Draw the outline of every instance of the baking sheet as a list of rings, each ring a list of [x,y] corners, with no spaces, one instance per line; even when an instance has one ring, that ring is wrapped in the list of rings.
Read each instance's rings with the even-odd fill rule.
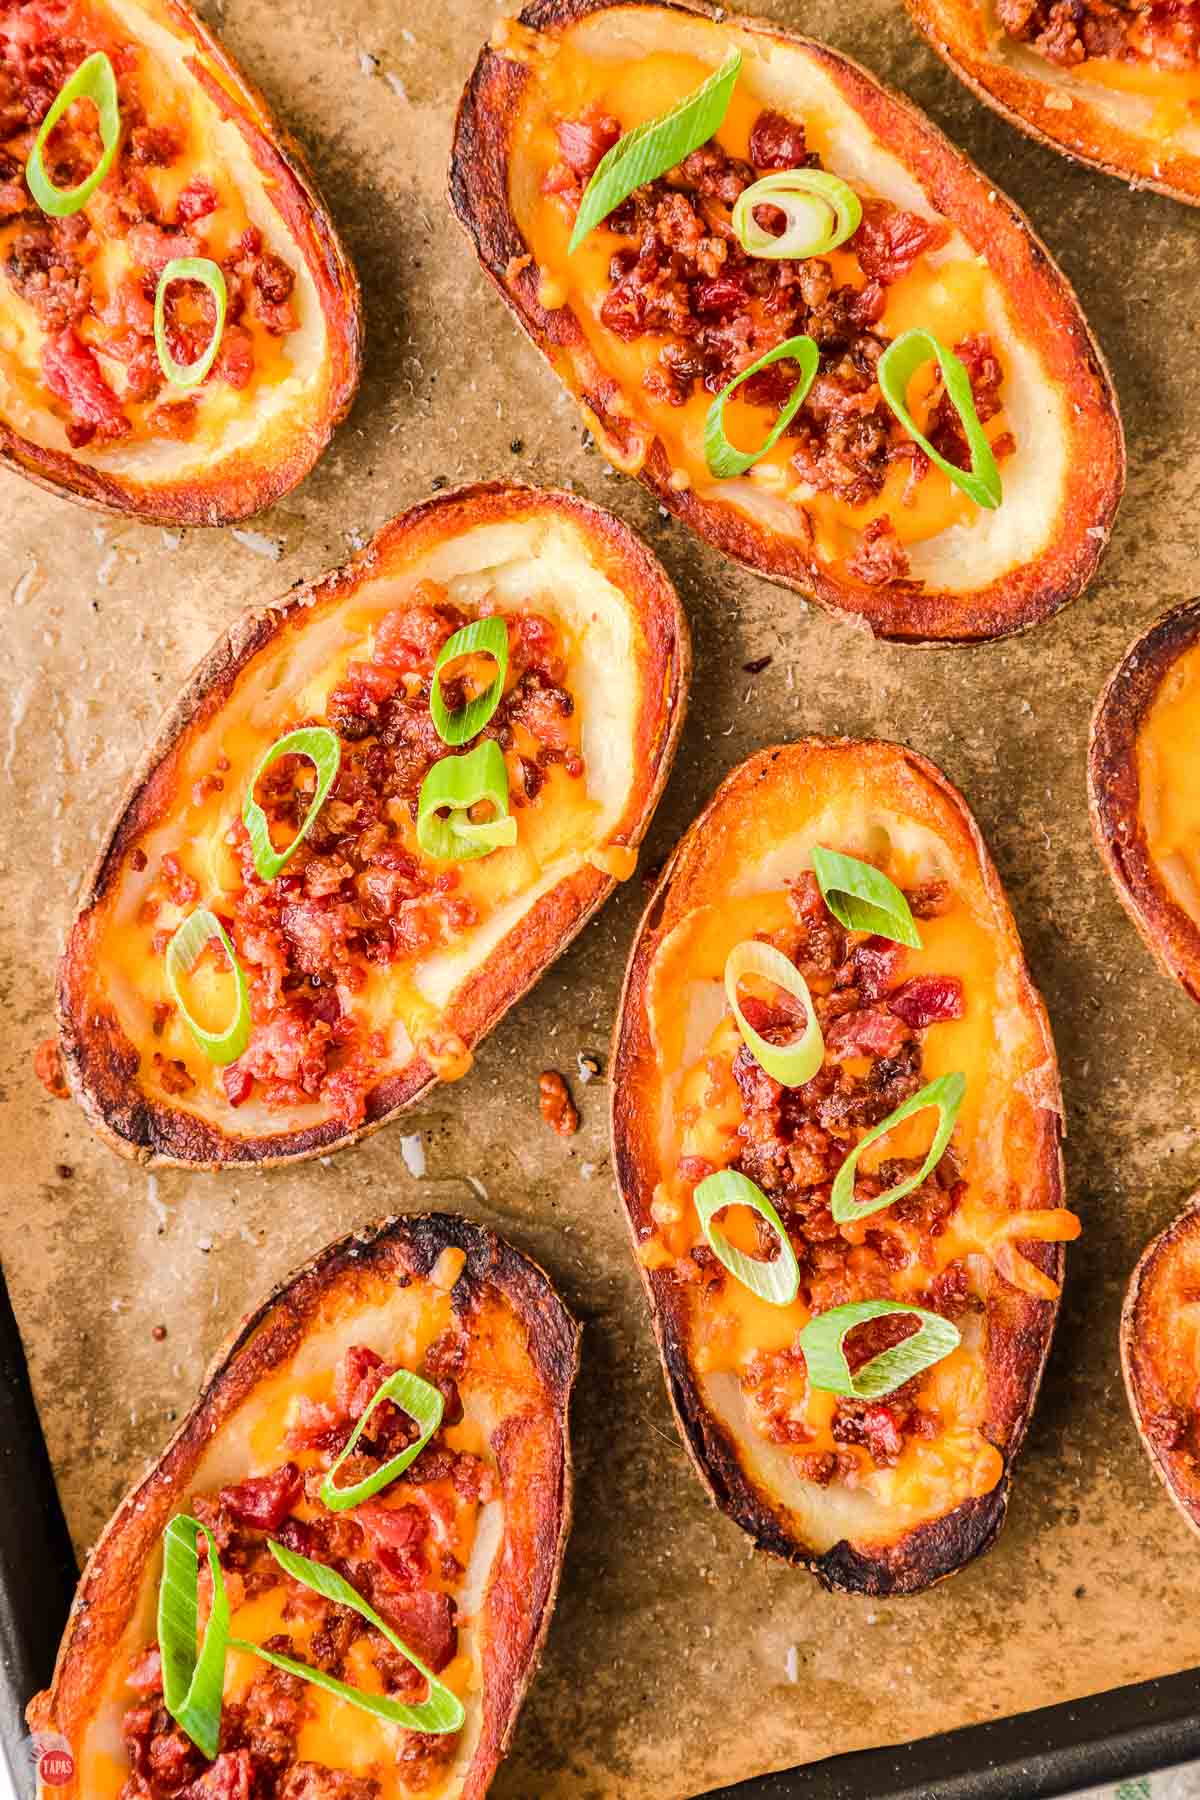
[[[1131,483],[1111,553],[1091,594],[1023,640],[967,652],[890,648],[721,563],[587,446],[575,411],[500,310],[443,204],[444,168],[455,98],[492,18],[485,0],[418,8],[359,0],[232,0],[204,10],[307,144],[364,278],[369,324],[364,394],[310,481],[245,533],[170,533],[97,518],[8,475],[0,479],[0,605],[9,660],[0,735],[6,789],[0,858],[4,1185],[0,1245],[71,1530],[81,1551],[192,1396],[207,1357],[250,1302],[328,1238],[387,1210],[454,1206],[499,1228],[545,1264],[587,1326],[575,1425],[579,1505],[557,1616],[498,1797],[667,1800],[809,1758],[923,1734],[1186,1667],[1200,1660],[1193,1543],[1141,1457],[1121,1392],[1115,1337],[1122,1285],[1142,1244],[1200,1181],[1196,1112],[1200,1011],[1153,970],[1095,858],[1086,823],[1083,756],[1092,697],[1136,630],[1197,587],[1200,394],[1195,276],[1200,215],[1076,168],[1019,137],[960,90],[889,1],[771,0],[769,15],[850,50],[911,94],[1031,213],[1074,281],[1114,366],[1130,435]],[[100,1148],[73,1107],[48,1100],[32,1077],[30,1053],[51,1026],[51,971],[75,889],[137,748],[188,669],[237,610],[319,572],[433,484],[500,475],[572,484],[643,531],[679,585],[696,633],[696,682],[680,758],[642,859],[652,867],[730,767],[759,745],[810,730],[895,736],[932,756],[968,794],[1003,874],[1057,1033],[1068,1107],[1070,1199],[1083,1216],[1054,1351],[1003,1537],[991,1555],[925,1597],[891,1604],[824,1595],[811,1578],[754,1558],[741,1534],[709,1508],[677,1443],[609,1171],[604,1084],[575,1085],[584,1129],[564,1144],[536,1116],[537,1072],[606,1049],[622,966],[645,890],[636,876],[481,1051],[473,1074],[350,1154],[281,1174],[146,1175]]]

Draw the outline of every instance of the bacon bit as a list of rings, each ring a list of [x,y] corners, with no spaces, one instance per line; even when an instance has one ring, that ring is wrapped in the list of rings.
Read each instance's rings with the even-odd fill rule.
[[[135,872],[142,872],[148,865],[148,857],[146,851],[140,846],[136,846],[129,852],[129,867]]]
[[[96,356],[79,338],[73,329],[69,327],[44,344],[41,355],[42,370],[50,391],[67,405],[72,416],[67,426],[67,436],[73,447],[79,448],[97,437],[103,440],[118,439],[129,432],[130,424],[113,392],[104,379]]]
[[[215,211],[219,204],[219,198],[212,184],[203,176],[196,176],[181,190],[176,205],[176,222],[181,228],[186,228]]]
[[[849,1014],[835,1020],[826,1037],[826,1052],[831,1061],[842,1061],[861,1056],[894,1057],[909,1036],[908,1026],[898,1017],[876,1008]]]
[[[564,160],[573,173],[589,180],[602,158],[621,137],[621,127],[618,119],[594,105],[577,119],[560,121],[554,128]]]
[[[50,1037],[40,1043],[34,1053],[34,1069],[37,1076],[54,1099],[65,1099],[69,1097],[69,1090],[62,1068],[59,1042],[57,1037]]]
[[[267,1475],[249,1478],[234,1486],[222,1488],[219,1495],[220,1506],[238,1523],[258,1530],[271,1531],[278,1529],[300,1498],[303,1490],[303,1479],[297,1465],[289,1461]]]
[[[159,1083],[165,1093],[174,1096],[184,1094],[196,1086],[195,1082],[182,1059],[165,1059],[160,1052],[154,1052],[153,1060]]]
[[[440,1673],[452,1659],[457,1648],[457,1631],[455,1623],[455,1603],[448,1593],[422,1588],[400,1592],[379,1589],[374,1596],[377,1609],[402,1639],[436,1673]]]
[[[949,228],[941,221],[930,221],[917,214],[901,210],[885,200],[869,198],[863,201],[863,219],[848,245],[856,255],[865,276],[886,283],[894,282],[910,271],[922,255],[941,247],[949,240]]]
[[[248,1070],[244,1069],[239,1062],[228,1065],[221,1070],[221,1079],[229,1104],[235,1108],[241,1106],[249,1098],[253,1088],[253,1079]]]
[[[127,1684],[136,1694],[151,1695],[162,1692],[162,1669],[161,1654],[157,1644],[151,1644],[132,1659],[126,1679]]]
[[[883,998],[894,987],[897,970],[904,954],[904,946],[879,936],[872,936],[856,946],[851,957],[853,983],[863,1000],[870,1002]]]
[[[805,127],[770,109],[760,114],[751,130],[749,141],[749,158],[756,170],[783,170],[803,168],[817,164],[819,159],[807,151]]]
[[[184,871],[176,855],[168,853],[160,858],[160,871],[171,901],[180,908],[189,905],[199,896],[199,887],[197,881],[189,874]]]
[[[579,1129],[580,1119],[578,1111],[572,1100],[565,1078],[558,1071],[546,1070],[539,1075],[539,1106],[542,1118],[559,1136],[566,1137],[572,1135]]]
[[[921,885],[907,892],[906,897],[914,919],[924,920],[942,916],[949,910],[952,900],[949,883],[943,880],[937,880]]]
[[[965,1003],[962,982],[958,977],[917,976],[904,983],[888,1000],[888,1008],[914,1030],[925,1028],[935,1023],[950,1021],[964,1017]]]
[[[909,585],[910,561],[889,515],[883,514],[868,522],[863,533],[862,543],[846,564],[847,573],[869,586],[884,586],[894,583]]]

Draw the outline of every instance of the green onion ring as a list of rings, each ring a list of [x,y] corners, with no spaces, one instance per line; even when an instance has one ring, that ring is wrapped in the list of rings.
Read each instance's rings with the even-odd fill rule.
[[[851,237],[862,221],[861,199],[847,183],[829,172],[813,169],[794,169],[768,174],[743,191],[732,210],[732,226],[744,250],[751,256],[770,259],[802,259],[827,254]],[[788,220],[782,236],[773,236],[756,221],[755,208],[766,203],[784,212]]]
[[[590,233],[634,190],[674,167],[715,134],[725,118],[742,61],[740,51],[732,49],[715,72],[671,110],[623,135],[604,155],[584,191],[567,252],[572,254]]]
[[[517,821],[509,812],[508,773],[500,747],[494,739],[486,739],[465,755],[444,757],[432,766],[424,778],[418,800],[417,835],[420,850],[437,860],[470,861],[500,847],[510,847],[517,842]],[[494,817],[478,824],[469,819],[467,808],[488,799],[494,807]],[[439,817],[439,809],[451,808],[449,819]]]
[[[783,1223],[771,1202],[759,1187],[740,1172],[725,1169],[704,1179],[695,1188],[693,1197],[700,1223],[709,1247],[728,1271],[761,1299],[773,1305],[786,1306],[795,1300],[799,1285],[798,1263]],[[712,1218],[716,1212],[732,1204],[746,1205],[759,1214],[776,1232],[780,1245],[778,1257],[769,1262],[760,1261],[745,1254],[730,1244]]]
[[[998,508],[1002,498],[1002,483],[992,450],[978,417],[970,379],[962,361],[930,332],[916,327],[895,338],[877,362],[876,375],[883,398],[913,439],[939,468],[979,506],[991,510]],[[962,470],[942,456],[917,427],[907,407],[907,389],[916,370],[931,358],[937,361],[946,392],[962,424],[970,452],[970,471]]]
[[[451,746],[464,745],[485,726],[493,715],[503,695],[509,660],[509,633],[507,623],[497,614],[474,621],[454,633],[442,648],[435,665],[430,692],[430,709],[435,727],[443,742]],[[445,664],[471,653],[488,654],[497,664],[497,675],[488,688],[455,713],[448,709],[441,691],[440,674]]]
[[[819,367],[819,348],[811,337],[801,335],[789,339],[766,353],[733,379],[712,402],[707,414],[705,428],[705,455],[710,472],[719,479],[742,474],[772,448],[793,418],[806,397]],[[724,429],[724,414],[726,403],[738,387],[749,378],[770,365],[785,359],[797,361],[801,370],[801,376],[765,442],[755,451],[741,452],[729,442]]]
[[[811,1079],[821,1067],[824,1057],[823,1035],[806,981],[792,962],[773,945],[749,939],[732,948],[725,963],[724,978],[726,997],[746,1046],[766,1073],[786,1087],[798,1087]],[[749,1025],[742,1013],[738,997],[739,981],[747,974],[761,975],[803,1003],[807,1020],[801,1036],[782,1046],[770,1043]]]
[[[230,1616],[229,1605],[216,1546],[211,1531],[190,1515],[180,1514],[170,1520],[163,1535],[163,1565],[158,1597],[157,1636],[162,1662],[163,1700],[167,1711],[200,1751],[211,1760],[217,1756]],[[199,1655],[196,1650],[199,1564],[197,1545],[201,1531],[206,1541],[213,1587],[212,1602]]]
[[[329,1470],[320,1488],[320,1500],[330,1511],[339,1512],[355,1507],[395,1480],[414,1462],[441,1424],[445,1402],[441,1392],[418,1376],[401,1368],[383,1382],[362,1414],[346,1445]],[[345,1460],[353,1451],[375,1409],[387,1400],[395,1404],[421,1429],[419,1438],[358,1483],[341,1489],[335,1485],[334,1478]]]
[[[827,908],[846,929],[866,931],[913,948],[921,949],[921,941],[908,902],[900,888],[878,869],[857,858],[831,851],[821,846],[813,846],[811,853],[813,871]]]
[[[966,1078],[961,1072],[955,1072],[936,1078],[899,1106],[884,1120],[865,1134],[840,1167],[832,1186],[831,1209],[833,1219],[840,1224],[865,1218],[881,1210],[910,1193],[926,1179],[940,1160],[948,1144],[966,1088]],[[938,1126],[929,1150],[920,1169],[875,1198],[859,1203],[854,1198],[854,1174],[861,1154],[876,1140],[910,1117],[928,1107],[935,1107],[939,1115]]]
[[[167,380],[177,387],[186,388],[198,385],[209,373],[221,343],[227,311],[227,288],[224,273],[216,261],[203,257],[188,257],[169,261],[159,277],[154,304],[154,334],[158,360]],[[203,354],[189,365],[174,361],[168,346],[166,335],[165,305],[167,290],[175,281],[190,280],[202,283],[212,295],[217,312],[212,337]]]
[[[196,908],[176,930],[166,950],[166,975],[173,997],[193,1037],[208,1059],[219,1066],[232,1063],[243,1053],[249,1040],[251,1024],[247,984],[232,944],[219,920],[208,908]],[[190,972],[209,942],[215,939],[220,942],[230,963],[236,987],[236,1009],[230,1025],[221,1033],[210,1033],[194,1019],[181,992],[180,977]]]
[[[121,132],[121,119],[115,74],[109,56],[98,50],[83,61],[64,85],[43,120],[25,168],[25,177],[32,197],[47,215],[65,218],[79,211],[109,172],[116,154]],[[95,167],[81,183],[70,189],[59,188],[50,180],[44,165],[44,150],[50,134],[70,105],[79,99],[90,99],[97,109],[103,151]]]
[[[288,863],[308,833],[340,769],[341,745],[337,734],[328,727],[301,727],[284,735],[268,749],[255,770],[247,789],[243,807],[243,820],[250,838],[256,872],[263,881],[273,881]],[[273,847],[265,813],[254,797],[256,786],[268,768],[279,758],[288,754],[304,755],[316,766],[318,778],[315,794],[297,834],[282,852]]]
[[[386,1622],[336,1570],[291,1551],[271,1538],[267,1541],[271,1553],[287,1575],[335,1605],[349,1607],[375,1628],[428,1681],[428,1697],[418,1705],[407,1704],[383,1695],[369,1693],[337,1679],[319,1669],[238,1638],[230,1638],[230,1647],[250,1654],[340,1698],[363,1711],[415,1731],[438,1735],[459,1731],[465,1722],[465,1711],[459,1699],[396,1634]]]
[[[951,1353],[961,1341],[957,1327],[943,1316],[905,1303],[885,1300],[869,1300],[840,1305],[813,1317],[798,1335],[797,1341],[804,1354],[810,1387],[865,1400],[875,1400],[889,1393]],[[858,1325],[887,1314],[905,1314],[920,1320],[920,1329],[896,1345],[876,1355],[851,1374],[843,1348],[846,1335]]]

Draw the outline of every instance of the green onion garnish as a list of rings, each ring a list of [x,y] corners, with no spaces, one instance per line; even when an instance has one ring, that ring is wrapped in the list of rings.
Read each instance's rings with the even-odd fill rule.
[[[43,120],[25,168],[25,176],[31,195],[46,214],[56,217],[65,217],[77,213],[104,179],[112,165],[120,139],[121,122],[116,81],[112,65],[106,53],[97,51],[85,59],[62,88]],[[70,189],[59,188],[48,178],[43,159],[45,147],[50,134],[71,104],[79,99],[90,99],[97,109],[103,151],[95,167],[81,183]]]
[[[465,1722],[465,1710],[456,1695],[437,1677],[342,1576],[329,1566],[314,1562],[270,1539],[267,1546],[286,1574],[334,1604],[351,1608],[376,1629],[428,1681],[428,1698],[418,1705],[402,1703],[387,1696],[369,1693],[332,1677],[324,1671],[239,1638],[230,1638],[230,1647],[251,1654],[288,1673],[322,1689],[371,1714],[412,1730],[434,1734],[458,1732]]]
[[[897,418],[930,459],[979,506],[993,510],[1001,504],[1002,483],[992,450],[978,417],[970,379],[961,360],[929,331],[915,327],[894,340],[879,359],[875,373],[882,395]],[[946,393],[960,419],[970,452],[970,471],[962,470],[942,456],[917,427],[907,407],[907,389],[916,370],[931,358],[937,361]]]
[[[885,1300],[870,1300],[840,1305],[813,1317],[798,1335],[811,1387],[864,1400],[880,1398],[951,1353],[960,1343],[959,1329],[942,1316],[905,1303]],[[845,1337],[856,1326],[886,1314],[906,1314],[921,1321],[920,1329],[898,1344],[876,1355],[851,1373],[843,1349]]]
[[[431,685],[430,708],[434,724],[442,741],[454,747],[466,743],[486,725],[496,710],[503,695],[509,660],[509,635],[507,623],[499,616],[493,615],[474,621],[457,631],[447,640],[436,661]],[[441,691],[440,674],[444,666],[455,659],[473,653],[490,655],[498,665],[496,677],[489,687],[455,713],[448,709]]]
[[[789,339],[766,353],[738,375],[726,386],[710,405],[705,423],[705,454],[710,472],[719,479],[742,474],[772,448],[793,418],[806,397],[819,365],[819,349],[813,338],[801,335]],[[785,359],[797,361],[801,370],[801,379],[794,388],[765,442],[756,451],[741,452],[729,442],[724,429],[724,412],[727,401],[742,383],[770,365]]]
[[[227,1596],[215,1542],[209,1529],[190,1516],[181,1514],[170,1520],[163,1537],[163,1566],[158,1598],[157,1633],[162,1662],[163,1698],[167,1712],[210,1761],[217,1756],[230,1616]],[[197,1545],[200,1532],[204,1532],[212,1581],[212,1603],[199,1655],[197,1651],[199,1563]]]
[[[727,957],[724,974],[725,992],[743,1040],[761,1067],[783,1086],[796,1087],[810,1080],[822,1065],[824,1054],[823,1037],[806,981],[794,964],[778,948],[753,939],[737,944]],[[739,1005],[738,990],[741,979],[750,974],[763,976],[803,1003],[806,1016],[805,1028],[799,1038],[782,1045],[771,1044],[748,1024]]]
[[[326,1475],[320,1490],[320,1500],[330,1511],[345,1511],[368,1499],[401,1475],[415,1460],[440,1426],[445,1402],[440,1391],[413,1373],[401,1368],[383,1382],[364,1411],[346,1445]],[[396,1404],[420,1427],[421,1434],[417,1440],[356,1484],[342,1489],[334,1485],[334,1478],[347,1457],[351,1455],[373,1412],[386,1400]]]
[[[157,355],[164,374],[172,384],[185,389],[199,384],[209,372],[217,354],[223,333],[227,309],[227,288],[224,273],[216,262],[208,258],[189,257],[171,260],[164,268],[157,284],[154,308],[154,332]],[[167,291],[175,281],[190,280],[202,283],[212,295],[217,312],[211,339],[203,354],[189,365],[174,361],[168,346],[166,334],[165,303]]]
[[[948,1144],[966,1088],[965,1075],[957,1072],[936,1078],[904,1102],[879,1124],[865,1134],[840,1167],[832,1186],[831,1209],[833,1219],[840,1224],[868,1217],[907,1195],[925,1181],[940,1160]],[[938,1127],[921,1168],[878,1196],[860,1203],[854,1197],[854,1176],[859,1158],[869,1145],[910,1117],[928,1107],[935,1107],[939,1115]]]
[[[731,224],[744,250],[753,257],[802,259],[822,255],[842,244],[857,230],[862,218],[862,204],[856,192],[841,178],[819,169],[795,169],[771,173],[744,190],[734,205]],[[765,230],[755,218],[755,208],[766,203],[786,213],[786,227],[778,237]]]
[[[795,1300],[799,1284],[798,1262],[783,1224],[773,1204],[756,1184],[737,1171],[723,1170],[702,1180],[694,1190],[694,1200],[700,1223],[709,1247],[728,1271],[761,1299],[775,1305],[784,1306]],[[732,1246],[713,1220],[713,1214],[732,1204],[744,1205],[758,1213],[777,1233],[780,1253],[770,1262],[758,1261]]]
[[[341,745],[337,733],[325,727],[304,727],[285,734],[270,747],[258,765],[248,787],[243,808],[243,820],[250,838],[256,872],[263,881],[274,880],[290,860],[308,833],[327,796],[340,767]],[[297,834],[284,851],[277,851],[272,844],[266,816],[254,797],[256,786],[268,768],[279,758],[287,754],[303,755],[315,764],[318,778],[315,794]]]
[[[634,190],[674,167],[717,132],[726,115],[741,63],[741,52],[733,48],[716,71],[671,110],[623,135],[601,159],[583,194],[569,245],[569,255]]]
[[[471,860],[500,847],[510,847],[517,842],[517,821],[509,812],[508,774],[501,749],[495,739],[487,739],[465,755],[444,757],[429,770],[422,783],[418,803],[417,836],[422,852],[439,860]],[[469,818],[467,808],[486,800],[491,802],[495,817],[477,824]],[[440,816],[440,809],[451,808],[448,819]]]
[[[249,1040],[251,1024],[247,984],[232,944],[219,920],[208,908],[197,908],[177,929],[166,950],[166,975],[173,997],[192,1035],[209,1060],[219,1065],[231,1064],[243,1053]],[[190,972],[209,943],[215,939],[222,945],[234,978],[236,993],[235,1013],[230,1025],[221,1033],[209,1032],[194,1018],[181,991],[180,978]]]
[[[921,948],[921,942],[905,894],[885,875],[867,862],[814,845],[811,853],[812,867],[825,903],[831,913],[846,929],[866,931],[913,948]]]

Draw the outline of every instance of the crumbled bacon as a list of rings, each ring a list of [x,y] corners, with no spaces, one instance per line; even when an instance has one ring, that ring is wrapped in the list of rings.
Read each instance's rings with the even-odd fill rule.
[[[591,177],[602,158],[621,136],[620,121],[592,106],[576,119],[559,121],[555,129],[563,159],[572,173],[586,181]]]
[[[961,981],[956,977],[918,976],[911,979],[888,997],[888,1008],[914,1030],[925,1028],[935,1023],[959,1019],[964,1015],[965,1000]]]
[[[71,416],[67,426],[67,437],[74,447],[81,447],[96,438],[106,442],[126,435],[131,426],[116,397],[102,375],[96,354],[83,344],[74,330],[68,327],[44,343],[41,354],[42,370],[50,391],[67,406]]]
[[[275,1531],[296,1504],[302,1490],[302,1479],[298,1466],[289,1461],[268,1475],[249,1478],[236,1486],[223,1488],[220,1493],[220,1504],[236,1523],[267,1531]]]
[[[874,1008],[866,1010],[850,1012],[836,1019],[825,1036],[826,1054],[832,1061],[871,1055],[885,1059],[894,1057],[908,1038],[909,1030],[903,1019],[889,1011]]]
[[[850,244],[865,275],[886,284],[894,282],[911,270],[922,256],[942,247],[949,240],[950,230],[942,221],[931,221],[918,214],[903,210],[884,200],[869,198],[863,201],[863,218]]]
[[[868,522],[864,530],[862,543],[846,564],[847,573],[869,586],[880,586],[907,581],[910,574],[910,561],[890,517],[883,514]]]
[[[759,115],[752,128],[749,140],[749,157],[756,170],[763,171],[797,169],[817,164],[820,159],[808,153],[804,126],[768,109]]]

